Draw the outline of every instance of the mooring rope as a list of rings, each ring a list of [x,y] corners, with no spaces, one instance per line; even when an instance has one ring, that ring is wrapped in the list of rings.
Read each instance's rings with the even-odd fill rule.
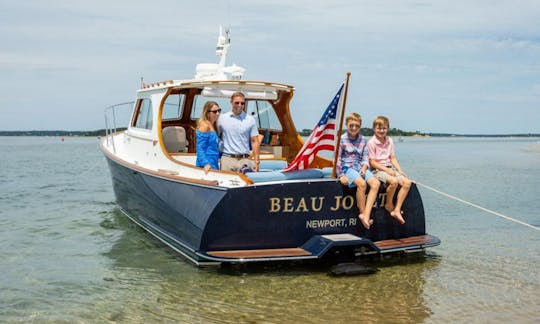
[[[540,227],[535,226],[513,218],[491,210],[467,201],[436,189],[432,187],[426,185],[415,181],[416,184],[449,198],[463,203],[484,211],[507,220],[526,226],[536,230],[540,232]]]

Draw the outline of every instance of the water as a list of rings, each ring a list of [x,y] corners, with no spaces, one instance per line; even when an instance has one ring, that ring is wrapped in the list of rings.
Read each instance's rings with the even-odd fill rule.
[[[0,266],[0,323],[33,322],[84,323],[105,322],[136,323],[148,322],[309,323],[329,322],[334,323],[366,322],[417,323],[467,322],[484,323],[503,322],[534,323],[540,316],[540,232],[501,218],[420,187],[426,211],[428,232],[441,238],[443,245],[430,249],[424,256],[386,259],[372,264],[381,270],[374,275],[354,277],[330,277],[327,267],[306,265],[266,265],[228,269],[198,269],[175,255],[157,241],[128,221],[117,210],[106,163],[94,138],[66,138],[63,143],[56,137],[0,137]],[[454,138],[421,139],[405,138],[405,142],[396,143],[398,157],[404,170],[417,181],[489,209],[540,227],[540,200],[536,197],[540,183],[540,145],[537,138],[472,139]]]

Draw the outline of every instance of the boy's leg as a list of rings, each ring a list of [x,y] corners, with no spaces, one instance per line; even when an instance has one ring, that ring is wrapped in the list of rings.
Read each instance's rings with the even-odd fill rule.
[[[357,185],[356,197],[357,201],[357,205],[360,212],[358,216],[361,221],[362,225],[368,230],[373,222],[370,218],[370,214],[371,208],[366,207],[366,197],[365,193],[366,189],[366,182],[360,177],[358,177],[355,182]]]
[[[344,175],[353,183],[349,186],[357,186],[356,192],[356,196],[357,206],[360,212],[358,216],[361,221],[363,226],[367,229],[369,229],[372,221],[370,223],[370,216],[368,213],[367,216],[364,212],[366,205],[366,198],[365,194],[366,188],[366,183],[365,181],[356,170],[350,169]]]
[[[370,189],[368,193],[365,205],[364,213],[370,218],[372,209],[375,203],[378,193],[380,185],[380,181],[374,177],[370,177],[367,181],[367,183],[370,187]],[[366,178],[368,178],[367,175]]]
[[[406,223],[401,214],[401,210],[396,208],[393,203],[393,198],[395,194],[396,189],[399,183],[397,177],[390,176],[387,182],[386,200],[385,205],[385,209],[389,212],[390,216],[397,220],[401,224]],[[397,206],[399,200],[396,203]]]
[[[366,203],[366,198],[365,194],[366,188],[366,182],[360,177],[359,177],[353,182],[355,183],[357,187],[356,194],[357,205],[360,212],[361,215],[365,209]]]
[[[391,176],[389,176],[387,181],[386,184],[387,184],[386,195],[385,208],[389,213],[393,211],[395,207],[394,208],[393,199],[398,183],[396,178]]]
[[[400,215],[401,217],[402,210],[401,212],[401,208],[406,197],[410,189],[411,183],[410,179],[407,178],[401,175],[400,175],[398,179],[399,179],[399,184],[401,187],[397,195],[397,198],[395,207],[394,211],[392,211],[391,215],[394,216],[394,214]]]
[[[396,178],[391,176],[387,173],[383,171],[379,170],[374,170],[373,173],[374,177],[381,181],[382,183],[386,185],[386,197],[384,207],[389,213],[394,210],[393,197],[395,193],[395,190],[398,184]]]

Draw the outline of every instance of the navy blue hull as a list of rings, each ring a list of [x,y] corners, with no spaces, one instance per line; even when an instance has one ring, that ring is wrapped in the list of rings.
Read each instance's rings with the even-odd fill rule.
[[[301,246],[316,235],[341,234],[350,234],[373,241],[404,238],[425,234],[424,211],[421,198],[415,185],[411,189],[403,207],[406,224],[401,225],[391,217],[385,209],[378,207],[384,204],[385,194],[381,192],[372,214],[374,222],[370,230],[365,230],[357,218],[358,212],[354,198],[355,191],[342,185],[336,179],[328,179],[267,185],[256,185],[237,188],[226,188],[179,181],[134,170],[107,157],[113,181],[114,192],[121,209],[133,220],[164,242],[196,261],[204,260],[207,251],[292,248]]]
[[[376,241],[390,239],[394,239],[425,234],[424,213],[421,199],[414,185],[403,207],[407,224],[401,225],[392,218],[384,208],[374,208],[373,213],[374,223],[370,230],[366,230],[360,223],[357,217],[359,212],[353,198],[356,192],[340,184],[337,180],[313,182],[289,183],[285,185],[272,185],[257,187],[245,187],[229,190],[207,222],[200,247],[206,250],[253,249],[300,246],[314,235],[349,233]],[[379,196],[378,206],[383,203],[384,195],[382,192]]]

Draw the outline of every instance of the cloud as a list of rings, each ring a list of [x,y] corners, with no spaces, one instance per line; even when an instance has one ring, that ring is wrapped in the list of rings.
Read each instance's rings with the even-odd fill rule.
[[[171,79],[192,78],[196,63],[217,61],[214,50],[219,25],[230,25],[232,29],[232,45],[228,61],[247,68],[246,77],[293,84],[297,89],[293,104],[293,117],[304,116],[297,123],[298,128],[311,128],[320,116],[312,112],[327,105],[347,71],[351,71],[350,109],[358,110],[366,121],[380,113],[388,114],[397,128],[449,132],[470,129],[467,119],[481,124],[486,109],[502,123],[487,122],[479,127],[487,132],[540,132],[540,114],[530,107],[539,107],[540,61],[540,10],[536,1],[382,1],[376,0],[344,1],[292,1],[278,0],[270,2],[244,0],[179,2],[172,0],[159,0],[151,2],[98,0],[89,2],[59,1],[18,1],[4,0],[0,14],[0,85],[4,89],[0,101],[0,111],[10,110],[10,119],[0,118],[0,129],[102,129],[102,107],[131,98],[142,77],[149,82]],[[526,121],[515,125],[507,125],[509,108],[526,112]],[[73,115],[74,103],[78,112]]]

